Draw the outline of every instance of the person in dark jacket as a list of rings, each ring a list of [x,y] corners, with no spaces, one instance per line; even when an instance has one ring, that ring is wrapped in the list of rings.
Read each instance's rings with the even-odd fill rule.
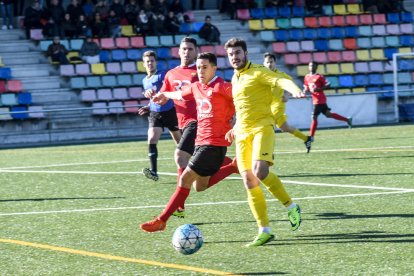
[[[211,18],[210,16],[206,16],[204,25],[202,27],[199,32],[199,36],[204,39],[209,43],[216,43],[220,44],[220,33],[217,27],[212,24],[211,23]]]
[[[99,45],[95,42],[93,40],[91,36],[87,37],[82,46],[80,50],[80,54],[82,59],[89,64],[98,63],[100,62],[100,56],[99,58],[100,49]]]
[[[26,38],[30,40],[30,30],[35,28],[39,28],[39,29],[43,27],[41,23],[42,13],[39,2],[38,1],[34,1],[31,6],[26,8],[25,13],[25,19],[24,23],[25,23]]]
[[[56,62],[62,64],[69,64],[69,62],[66,56],[67,55],[68,51],[65,47],[65,46],[60,43],[60,37],[56,36],[58,37],[54,37],[52,44],[50,44],[47,50],[47,55],[51,60],[51,62]]]

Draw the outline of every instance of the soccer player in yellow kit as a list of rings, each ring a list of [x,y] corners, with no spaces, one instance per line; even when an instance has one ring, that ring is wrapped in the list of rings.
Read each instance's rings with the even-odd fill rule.
[[[287,91],[296,97],[304,97],[303,91],[290,80],[282,77],[261,65],[251,63],[247,58],[247,46],[244,40],[236,38],[231,38],[224,44],[230,64],[235,70],[232,80],[233,89],[232,93],[236,111],[236,126],[225,135],[229,141],[235,140],[238,169],[242,177],[247,192],[249,205],[259,227],[259,234],[251,243],[245,245],[249,247],[260,246],[274,239],[269,224],[266,201],[262,190],[260,186],[260,182],[264,184],[271,194],[280,201],[288,208],[288,215],[293,231],[299,228],[301,221],[300,207],[293,202],[277,175],[269,171],[269,166],[273,164],[273,153],[275,137],[274,128],[274,120],[271,110],[270,104],[275,96],[273,87],[278,86]]]
[[[274,114],[275,122],[276,126],[284,132],[290,133],[303,141],[307,149],[307,153],[309,153],[311,148],[311,144],[313,140],[311,136],[307,136],[300,131],[296,128],[288,124],[287,120],[287,116],[285,112],[286,108],[286,103],[288,99],[285,95],[284,90],[277,86],[274,87],[276,95],[272,102],[271,107],[272,113]],[[264,59],[263,65],[274,72],[278,74],[280,78],[284,78],[292,80],[291,76],[281,71],[276,68],[276,59],[275,55],[267,52],[263,55]]]

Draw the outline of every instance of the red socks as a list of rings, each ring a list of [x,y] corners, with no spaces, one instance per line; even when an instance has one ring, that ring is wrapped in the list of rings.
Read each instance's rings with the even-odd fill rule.
[[[337,120],[348,122],[348,119],[336,113],[332,113],[331,111],[332,117],[333,118]]]
[[[169,218],[178,208],[178,207],[183,206],[185,201],[189,195],[190,193],[190,189],[182,188],[184,187],[177,186],[177,188],[175,192],[171,197],[167,205],[162,213],[159,217],[162,221],[167,222]]]
[[[318,124],[318,121],[314,119],[313,119],[311,123],[310,130],[310,136],[314,137]]]
[[[232,163],[232,159],[226,156],[224,159],[223,163],[218,172],[211,176],[209,180],[209,184],[208,186],[209,188],[214,185],[216,184],[228,176],[234,173],[238,173],[238,168]]]

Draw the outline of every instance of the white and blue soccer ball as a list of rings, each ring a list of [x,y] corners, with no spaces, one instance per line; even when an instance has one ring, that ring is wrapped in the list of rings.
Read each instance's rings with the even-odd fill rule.
[[[185,255],[193,254],[199,250],[202,246],[204,242],[202,232],[195,225],[189,224],[184,224],[176,229],[173,235],[172,240],[173,247],[179,252]]]

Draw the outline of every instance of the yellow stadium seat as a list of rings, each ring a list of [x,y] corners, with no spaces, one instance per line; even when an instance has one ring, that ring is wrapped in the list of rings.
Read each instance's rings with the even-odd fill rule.
[[[94,64],[91,64],[91,70],[92,74],[98,75],[102,75],[107,74],[105,67],[105,64],[103,63],[98,63]]]
[[[383,49],[372,49],[371,51],[370,49],[371,55],[371,59],[376,60],[383,60],[387,59],[385,58]]]
[[[142,61],[138,61],[137,64],[138,72],[146,72],[146,70],[143,65],[143,62]]]
[[[253,31],[258,31],[263,30],[263,28],[261,20],[250,20],[248,21],[249,29]]]
[[[362,13],[361,8],[359,4],[349,4],[347,7],[348,13],[353,14],[358,14]]]
[[[135,36],[135,33],[132,25],[123,25],[121,28],[121,32],[122,36]]]
[[[337,92],[339,94],[343,94],[351,92],[351,89],[349,88],[341,88],[343,89],[338,89]]]
[[[302,77],[306,75],[308,73],[309,73],[308,65],[301,65],[296,67],[297,74],[298,76],[302,76]]]
[[[2,57],[0,55],[0,67],[4,66],[3,62],[2,61]]]
[[[334,89],[328,89],[323,91],[325,92],[323,93],[328,94],[336,94],[336,90]]]
[[[355,87],[357,88],[354,88],[353,87],[352,92],[357,93],[364,92],[367,90],[365,88],[361,87]]]
[[[70,63],[72,64],[76,64],[83,63],[82,59],[80,57],[79,52],[73,51],[69,52],[68,53],[66,56]]]
[[[326,74],[325,65],[321,64],[318,65],[318,71],[317,69],[318,73],[319,73],[323,75],[325,75]]]
[[[340,63],[341,72],[344,73],[351,74],[355,73],[355,72],[354,68],[353,63],[342,63],[341,65]]]
[[[272,30],[277,29],[276,24],[276,23],[275,19],[265,19],[262,21],[264,29]]]
[[[398,49],[398,53],[411,53],[412,52],[411,48],[405,47],[400,48]]]
[[[344,15],[348,14],[347,10],[346,5],[342,4],[337,4],[339,5],[334,5],[334,14],[339,15]]]
[[[339,64],[327,64],[326,67],[326,73],[324,74],[331,75],[339,75],[341,73],[339,69]]]
[[[357,50],[356,52],[357,60],[364,61],[372,60],[371,59],[369,54],[369,50]]]

